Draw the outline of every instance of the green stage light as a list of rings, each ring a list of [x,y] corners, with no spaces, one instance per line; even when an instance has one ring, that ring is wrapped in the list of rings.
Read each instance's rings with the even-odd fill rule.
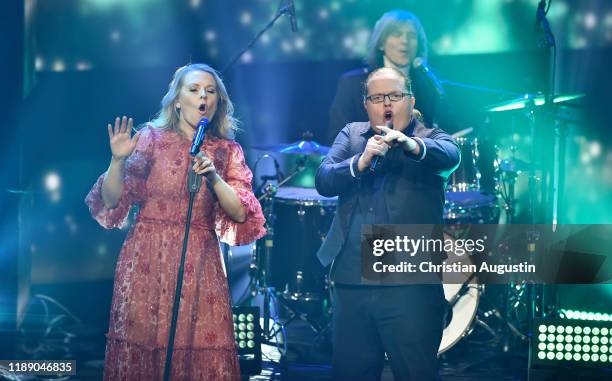
[[[587,320],[574,319],[568,324],[567,316],[582,316],[582,311],[573,311],[566,314],[565,319],[551,319],[543,323],[536,325],[539,334],[533,337],[530,350],[532,366],[545,365],[552,365],[558,363],[569,362],[595,365],[600,364],[610,364],[612,357],[609,353],[610,349],[608,345],[611,341],[609,336],[612,332],[612,323],[603,320],[603,314],[599,321],[594,313],[591,320],[587,319],[591,316],[586,313]]]
[[[233,323],[235,336],[235,340],[240,363],[241,373],[248,375],[260,374],[261,370],[262,357],[261,346],[261,329],[259,323],[259,318],[260,312],[258,307],[233,307]]]
[[[563,309],[560,312],[560,317],[564,319],[576,320],[591,321],[612,321],[612,314],[604,313],[600,312],[586,311]]]

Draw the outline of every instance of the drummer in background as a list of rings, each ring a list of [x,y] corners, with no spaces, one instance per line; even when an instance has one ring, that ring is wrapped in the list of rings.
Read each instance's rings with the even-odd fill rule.
[[[426,61],[428,53],[426,34],[418,17],[412,13],[404,10],[393,10],[384,14],[376,23],[368,44],[368,53],[365,59],[367,66],[344,73],[338,82],[336,94],[331,107],[328,134],[326,144],[330,145],[338,133],[347,123],[359,121],[367,121],[368,117],[363,107],[361,98],[364,81],[370,72],[377,68],[384,67],[393,67],[403,72],[411,81],[417,100],[415,113],[423,118],[425,125],[431,127],[436,115],[436,106],[438,102],[438,96],[434,89],[429,85],[420,71],[414,69],[413,62],[418,57]]]
[[[442,335],[446,305],[442,284],[378,286],[363,285],[361,281],[361,257],[360,248],[362,224],[441,224],[444,204],[444,186],[447,176],[459,165],[460,155],[458,147],[448,134],[437,128],[430,129],[414,117],[413,110],[415,99],[408,79],[404,73],[394,68],[378,68],[368,75],[362,102],[370,121],[350,123],[339,132],[330,151],[318,169],[315,180],[317,192],[326,197],[338,196],[338,207],[330,229],[317,255],[324,267],[333,263],[330,274],[333,285],[333,380],[379,380],[387,353],[395,380],[438,380],[437,352]],[[381,157],[379,165],[372,171],[372,162],[375,157]]]

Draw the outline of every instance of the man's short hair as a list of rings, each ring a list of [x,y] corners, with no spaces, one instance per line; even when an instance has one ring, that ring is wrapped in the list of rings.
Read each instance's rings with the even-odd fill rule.
[[[396,75],[404,81],[404,86],[406,93],[413,94],[410,80],[404,73],[397,69],[392,67],[382,67],[376,69],[369,73],[364,83],[363,90],[363,95],[364,103],[368,93],[368,85],[371,80],[376,77],[384,75],[386,73],[391,73]]]

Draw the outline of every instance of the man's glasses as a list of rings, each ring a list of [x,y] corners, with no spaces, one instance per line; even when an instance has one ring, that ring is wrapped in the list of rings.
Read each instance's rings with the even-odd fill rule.
[[[410,93],[392,93],[388,94],[375,94],[367,96],[364,98],[374,104],[379,104],[384,102],[385,98],[387,98],[388,96],[390,102],[399,102],[403,100],[405,97],[409,98],[413,95]]]

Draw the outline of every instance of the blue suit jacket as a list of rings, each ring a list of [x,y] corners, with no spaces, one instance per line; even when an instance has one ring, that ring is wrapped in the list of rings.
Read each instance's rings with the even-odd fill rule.
[[[424,156],[418,157],[407,153],[398,147],[389,150],[384,160],[386,168],[383,175],[377,171],[374,175],[367,171],[360,175],[357,169],[357,163],[361,154],[364,150],[368,139],[372,134],[369,122],[360,122],[350,123],[342,129],[336,138],[330,151],[318,169],[315,180],[316,189],[321,195],[329,197],[338,196],[337,210],[328,233],[317,254],[322,266],[328,266],[341,251],[348,233],[352,217],[358,203],[360,192],[364,191],[360,184],[364,176],[386,176],[384,183],[384,192],[389,224],[442,224],[444,201],[444,190],[447,177],[460,163],[460,150],[450,135],[437,128],[426,128],[425,125],[413,118],[404,133],[415,138]]]

